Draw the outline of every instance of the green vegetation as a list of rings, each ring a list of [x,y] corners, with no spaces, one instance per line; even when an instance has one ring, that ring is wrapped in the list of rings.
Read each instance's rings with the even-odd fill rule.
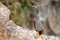
[[[26,27],[26,23],[29,22],[29,19],[33,19],[33,18],[36,14],[36,9],[32,7],[31,3],[27,0],[24,0],[24,1],[19,8],[13,10],[16,10],[14,11],[13,11],[10,18],[18,25],[23,26],[25,25]],[[33,17],[31,17],[32,14]]]
[[[3,2],[3,0],[0,0],[0,2]]]

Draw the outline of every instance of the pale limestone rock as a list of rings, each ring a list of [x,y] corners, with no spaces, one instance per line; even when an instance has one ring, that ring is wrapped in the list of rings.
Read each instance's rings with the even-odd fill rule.
[[[5,31],[5,26],[4,26],[9,19],[10,11],[8,8],[1,3],[0,3],[0,40],[3,40],[4,39],[3,37],[5,37],[4,31]],[[6,38],[8,38],[6,37]],[[3,31],[4,30],[4,31]],[[7,36],[7,35],[6,35]],[[6,40],[6,39],[5,40]]]
[[[6,29],[8,33],[8,39],[13,40],[35,40],[35,37],[36,31],[27,29],[23,29],[22,27],[15,25],[16,24],[12,21],[8,21],[10,22],[7,22],[6,27]]]
[[[6,28],[8,35],[8,40],[60,40],[59,37],[55,36],[52,35],[52,36],[45,35],[42,39],[41,37],[37,38],[35,37],[36,33],[36,31],[27,29],[25,29],[19,26],[15,25],[15,24],[11,19],[8,23],[7,21]]]
[[[5,6],[1,3],[0,4],[0,23],[4,24],[9,20],[10,10]]]
[[[60,40],[60,38],[56,36],[50,35],[52,36],[46,35],[42,38],[40,38],[40,37],[36,39],[39,40]]]
[[[54,6],[51,6],[49,10],[48,17],[48,23],[51,29],[55,34],[56,35],[60,37],[60,7],[58,6],[60,5],[59,2],[57,4],[59,5]]]

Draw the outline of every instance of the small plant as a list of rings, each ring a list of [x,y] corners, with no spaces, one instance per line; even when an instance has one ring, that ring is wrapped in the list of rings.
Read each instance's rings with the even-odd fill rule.
[[[1,3],[3,0],[0,0]]]

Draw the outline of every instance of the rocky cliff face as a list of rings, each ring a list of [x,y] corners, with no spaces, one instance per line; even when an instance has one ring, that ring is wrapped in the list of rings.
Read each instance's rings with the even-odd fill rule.
[[[9,19],[10,11],[8,8],[1,3],[0,4],[0,40],[4,39],[2,38],[7,39],[6,31],[5,30],[5,26],[4,26]]]
[[[60,40],[59,37],[55,36],[51,35],[53,36],[44,35],[37,37],[36,38],[36,33],[38,33],[34,30],[25,29],[19,26],[15,25],[13,21],[11,19],[8,23],[7,21],[6,28],[8,35],[8,40]]]
[[[48,19],[49,25],[52,31],[57,35],[59,35],[60,34],[60,30],[59,32],[60,28],[60,20],[59,22],[60,18],[59,15],[60,17],[60,6],[59,8],[60,3],[58,2],[57,1],[56,5],[52,6],[52,9],[51,7],[48,15]]]
[[[53,2],[52,0],[49,1],[49,0],[37,0],[37,2],[35,2],[35,6],[37,9],[39,13],[41,18],[44,19],[42,20],[44,25],[44,32],[45,34],[48,34],[48,35],[43,35],[43,37],[41,37],[41,35],[38,38],[36,38],[36,34],[37,32],[34,30],[25,29],[21,27],[16,25],[12,20],[9,20],[9,16],[10,16],[10,10],[5,6],[2,3],[0,3],[0,40],[45,40],[46,39],[46,40],[60,40],[59,38],[60,37],[60,31],[59,30],[60,30],[60,6],[59,5],[60,5],[59,1],[60,2],[60,0],[54,0]],[[53,36],[49,36],[49,34],[53,35]],[[38,21],[40,25],[39,19]],[[59,36],[57,37],[57,36]],[[34,1],[33,1],[34,2]],[[38,4],[39,3],[39,4]],[[38,26],[38,25],[37,25]],[[37,28],[38,29],[38,28]],[[40,29],[40,28],[39,28]],[[55,36],[54,36],[55,35]]]

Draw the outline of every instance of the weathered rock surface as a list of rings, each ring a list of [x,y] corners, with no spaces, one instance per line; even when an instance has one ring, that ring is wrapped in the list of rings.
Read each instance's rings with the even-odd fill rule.
[[[32,30],[24,29],[22,27],[15,25],[13,21],[9,21],[8,23],[7,21],[6,28],[8,35],[8,39],[11,40],[34,40],[35,38],[34,39],[36,31]]]
[[[9,20],[10,10],[5,6],[1,3],[0,4],[0,23],[4,24]]]
[[[60,1],[57,2],[59,3],[55,3],[58,5],[50,6],[49,12],[48,15],[47,19],[48,17],[48,22],[50,29],[56,34],[54,35],[60,36],[60,30],[59,32],[60,28],[60,6],[59,8],[60,2],[59,4]]]
[[[48,2],[45,0],[41,7],[42,7],[42,12],[40,12],[44,14],[49,12],[49,14],[48,14],[48,23],[51,30],[55,33],[55,35],[57,35],[57,36],[48,36],[48,35],[46,35],[43,38],[40,37],[39,38],[36,38],[35,35],[36,35],[36,31],[34,30],[25,29],[21,27],[16,25],[15,24],[13,21],[9,21],[9,22],[7,22],[9,20],[10,10],[8,8],[0,3],[0,40],[4,40],[2,37],[2,33],[4,28],[4,25],[6,23],[5,27],[7,32],[6,33],[3,33],[4,34],[3,37],[5,38],[5,40],[60,40],[59,37],[57,37],[57,36],[60,36],[60,31],[59,30],[60,30],[60,27],[59,27],[60,26],[60,22],[59,22],[60,18],[59,17],[60,17],[60,12],[59,12],[60,8],[59,7],[58,8],[57,7],[56,8],[51,6],[52,8],[49,9],[48,8],[44,6],[44,2],[46,6]],[[45,8],[47,8],[48,9],[48,12],[45,11]],[[42,18],[45,18],[46,15],[43,16]],[[8,39],[6,39],[6,35]],[[45,1],[47,2],[46,4]],[[6,33],[8,33],[6,34]],[[40,10],[41,11],[41,10]],[[7,23],[6,22],[7,22]],[[47,26],[48,27],[48,26]],[[47,29],[48,30],[48,29]],[[5,36],[5,37],[4,36]]]
[[[55,36],[50,36],[46,35],[42,38],[40,37],[36,38],[36,31],[32,30],[25,29],[19,26],[15,25],[15,24],[11,19],[8,23],[7,21],[6,28],[8,35],[8,40],[60,40],[59,37]]]
[[[3,37],[4,37],[4,40],[5,40],[5,37],[4,36],[5,36],[6,33],[5,33],[5,28],[4,28],[5,26],[4,26],[9,19],[10,11],[6,6],[4,6],[2,3],[0,3],[0,40],[3,40]],[[4,35],[4,36],[3,35]],[[6,37],[7,37],[7,36]]]

